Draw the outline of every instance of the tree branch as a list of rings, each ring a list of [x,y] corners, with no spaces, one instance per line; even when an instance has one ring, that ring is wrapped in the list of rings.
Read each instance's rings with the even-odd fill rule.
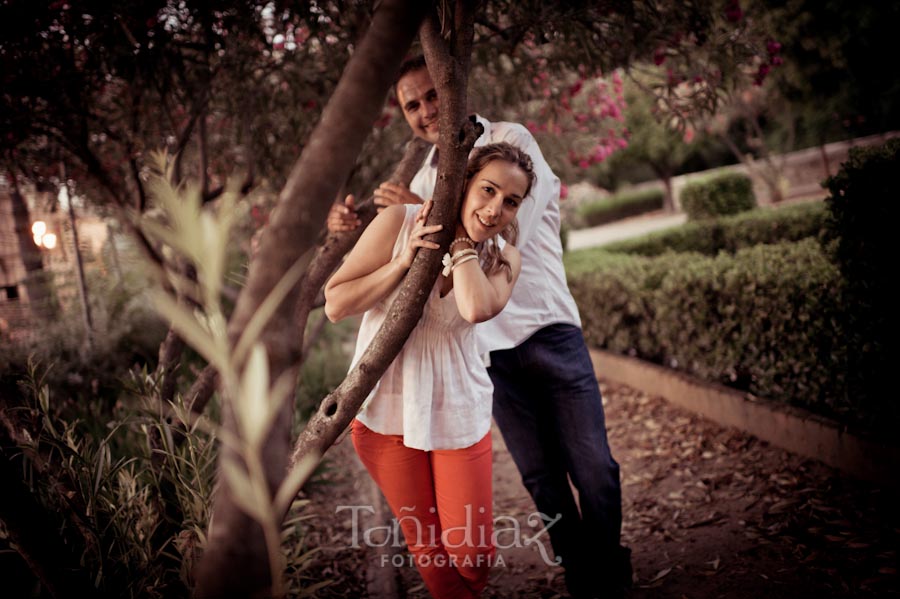
[[[429,224],[444,223],[443,230],[430,237],[444,248],[450,244],[458,214],[467,157],[480,132],[476,124],[466,118],[467,79],[473,33],[473,18],[472,2],[462,2],[463,8],[455,21],[463,28],[454,33],[454,44],[450,48],[440,36],[437,16],[433,13],[420,28],[420,35],[427,62],[438,92],[440,133],[438,177],[434,195],[434,207],[428,220]],[[298,439],[292,459],[296,465],[306,455],[321,455],[330,447],[355,416],[366,397],[398,353],[418,321],[441,267],[442,251],[418,253],[382,325],[365,353],[338,388],[325,399]]]
[[[365,228],[369,225],[376,215],[373,195],[357,207],[357,212],[362,224],[353,231],[328,233],[320,246],[299,284],[300,289],[294,318],[299,327],[299,332],[302,341],[306,323],[321,288],[346,254],[355,244]],[[388,179],[392,182],[408,186],[421,165],[431,145],[417,137],[408,142],[403,156]]]
[[[262,238],[259,251],[251,263],[247,286],[243,289],[229,323],[228,331],[232,344],[236,343],[251,318],[286,273],[310,250],[335,195],[350,169],[368,132],[379,115],[397,69],[414,36],[426,9],[425,4],[414,0],[385,0],[380,3],[365,37],[350,59],[338,85],[281,193],[271,221]],[[262,526],[240,508],[228,478],[223,475],[215,499],[206,549],[196,572],[196,595],[200,597],[265,595],[271,593],[272,585],[266,542]],[[270,380],[296,379],[302,347],[295,328],[294,309],[299,290],[295,287],[280,304],[266,324],[259,338],[266,348],[269,359]],[[259,457],[265,468],[265,477],[272,497],[287,474],[293,406],[291,395],[286,398],[270,428]],[[223,416],[224,429],[240,439],[240,430],[231,406],[226,403]],[[231,447],[222,446],[220,462],[241,463],[242,459]]]

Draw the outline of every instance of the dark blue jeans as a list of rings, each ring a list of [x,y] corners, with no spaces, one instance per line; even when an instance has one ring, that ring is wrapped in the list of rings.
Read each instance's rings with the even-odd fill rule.
[[[612,457],[608,444],[601,395],[581,330],[573,325],[555,324],[541,329],[516,348],[492,352],[489,373],[494,385],[493,414],[525,485],[540,512],[552,518],[562,516],[548,531],[555,554],[562,560],[570,593],[577,597],[590,597],[611,594],[622,584],[625,550],[620,547],[621,517],[621,492],[618,463]],[[581,512],[577,508],[568,477],[577,490]]]

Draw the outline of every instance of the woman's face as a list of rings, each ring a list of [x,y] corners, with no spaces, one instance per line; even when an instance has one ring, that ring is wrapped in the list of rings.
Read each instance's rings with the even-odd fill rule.
[[[515,217],[519,207],[527,192],[529,184],[529,178],[523,170],[513,163],[501,159],[497,159],[490,162],[474,175],[468,183],[461,211],[461,222],[470,238],[476,242],[481,242],[502,231]]]

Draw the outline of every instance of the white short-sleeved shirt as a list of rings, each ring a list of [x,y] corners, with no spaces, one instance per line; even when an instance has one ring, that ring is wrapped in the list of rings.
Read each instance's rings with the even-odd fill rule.
[[[403,348],[367,398],[357,418],[370,429],[381,434],[402,435],[406,446],[422,450],[453,449],[468,447],[481,440],[490,430],[493,387],[479,353],[474,325],[463,319],[458,310],[453,289],[444,297],[440,297],[441,277],[439,277],[425,305],[422,318],[411,333]],[[384,321],[387,313],[399,290],[394,291],[365,313],[360,327],[351,369],[356,365]],[[407,205],[404,222],[393,249],[393,258],[402,252],[412,230],[419,205]]]
[[[508,303],[501,313],[494,318],[476,326],[481,353],[515,347],[540,329],[552,324],[570,324],[581,327],[581,322],[577,307],[569,291],[562,261],[562,247],[559,235],[560,227],[559,200],[560,182],[545,160],[536,141],[526,128],[519,124],[504,122],[491,123],[478,115],[478,121],[484,128],[484,132],[475,143],[475,147],[504,141],[525,151],[533,161],[536,181],[528,197],[522,202],[518,212],[519,236],[516,246],[521,255],[521,272]],[[410,190],[424,199],[432,198],[436,181],[437,169],[432,148],[410,185]]]

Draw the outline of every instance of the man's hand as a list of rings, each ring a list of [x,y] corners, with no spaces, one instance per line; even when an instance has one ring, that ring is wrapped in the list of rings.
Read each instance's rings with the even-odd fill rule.
[[[379,212],[385,207],[397,204],[423,204],[423,199],[404,186],[388,182],[383,182],[374,192],[374,202],[379,208]]]
[[[331,208],[327,217],[326,222],[327,228],[330,233],[351,231],[356,229],[362,223],[355,210],[354,201],[354,196],[351,194],[345,198],[344,203],[335,203]]]
[[[416,216],[414,227],[410,234],[407,244],[402,252],[397,259],[404,269],[409,269],[419,249],[420,248],[436,250],[440,248],[439,244],[429,241],[424,240],[424,236],[440,231],[444,227],[441,224],[426,226],[425,222],[433,204],[433,200],[428,200]]]

